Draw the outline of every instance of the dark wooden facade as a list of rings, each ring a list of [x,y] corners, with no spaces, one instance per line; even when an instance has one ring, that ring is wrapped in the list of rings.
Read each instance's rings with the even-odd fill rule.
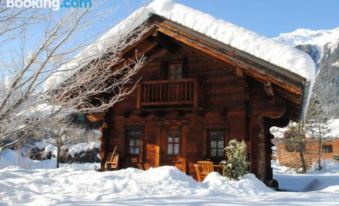
[[[193,164],[197,161],[209,159],[217,163],[224,158],[223,149],[230,139],[245,140],[248,146],[252,172],[263,181],[272,180],[272,170],[270,166],[271,154],[271,140],[272,136],[268,129],[273,126],[285,126],[289,120],[299,118],[302,105],[305,79],[276,66],[231,47],[223,44],[175,23],[157,16],[152,16],[148,21],[150,28],[136,44],[126,49],[124,55],[125,59],[133,55],[136,49],[147,57],[147,62],[134,79],[142,78],[136,90],[121,102],[117,104],[103,115],[104,120],[101,155],[104,162],[107,153],[117,146],[120,157],[120,166],[125,167],[136,167],[145,169],[162,165],[174,165],[187,174],[195,176]]]

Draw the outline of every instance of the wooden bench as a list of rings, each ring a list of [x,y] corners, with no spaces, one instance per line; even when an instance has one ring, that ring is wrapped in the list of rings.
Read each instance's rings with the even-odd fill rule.
[[[117,148],[115,147],[113,152],[109,152],[107,155],[107,156],[105,164],[105,169],[108,170],[118,169],[119,167],[119,155],[116,151]]]

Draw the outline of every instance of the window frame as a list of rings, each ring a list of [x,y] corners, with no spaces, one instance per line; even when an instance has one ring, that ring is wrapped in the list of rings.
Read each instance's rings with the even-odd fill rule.
[[[327,144],[326,145],[322,145],[322,152],[325,153],[333,153],[333,145]]]
[[[142,140],[143,132],[143,127],[141,126],[127,126],[129,127],[125,128],[126,148],[126,153],[128,156],[135,157],[141,155],[142,149],[142,144],[143,138]],[[130,132],[139,132],[139,136],[137,138],[137,135],[130,135]],[[131,148],[131,141],[132,139],[134,142]],[[132,153],[131,154],[131,149],[132,147],[134,152]],[[136,145],[136,141],[138,140],[138,145]],[[136,150],[138,149],[138,151],[136,154]]]
[[[166,75],[168,80],[178,80],[183,79],[183,63],[178,61],[171,61],[173,62],[169,62],[167,66],[167,73]]]
[[[209,128],[211,129],[207,129],[207,157],[211,158],[212,159],[224,159],[225,155],[224,149],[226,145],[226,129],[220,128]],[[223,148],[219,147],[219,143],[220,139],[216,139],[216,146],[212,148],[212,140],[211,133],[213,132],[221,132],[223,137]],[[215,156],[212,156],[212,150],[216,150]],[[221,151],[223,153],[218,153]],[[219,154],[223,154],[221,155],[219,157]]]
[[[186,78],[188,63],[187,57],[181,57],[183,58],[179,58],[163,60],[161,64],[161,70],[160,74],[162,77],[163,78],[167,80],[178,80]],[[171,66],[173,65],[180,65],[180,69],[175,69],[174,68],[175,72],[171,73]],[[173,73],[173,77],[172,75]]]
[[[181,154],[181,140],[182,136],[180,128],[171,128],[167,130],[167,135],[166,139],[167,141],[166,154],[169,156],[177,156]],[[176,147],[174,146],[177,146],[177,153],[175,149]],[[170,142],[169,139],[172,138],[172,139]],[[171,144],[171,149],[170,149],[169,145],[170,146]],[[178,139],[177,141],[174,139]],[[171,132],[176,131],[173,133]],[[169,135],[172,134],[172,136]],[[174,134],[176,135],[173,135]]]

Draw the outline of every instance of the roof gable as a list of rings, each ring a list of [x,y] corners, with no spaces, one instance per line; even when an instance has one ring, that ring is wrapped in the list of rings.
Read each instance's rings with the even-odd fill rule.
[[[159,45],[171,53],[176,53],[169,48],[164,46],[180,47],[185,46],[190,48],[205,56],[231,66],[227,67],[227,69],[239,76],[245,75],[265,85],[270,84],[274,87],[275,92],[285,99],[288,103],[292,113],[293,119],[298,119],[300,115],[303,102],[303,95],[305,92],[304,88],[306,80],[305,78],[270,63],[215,40],[195,32],[189,28],[181,26],[176,23],[158,16],[154,15],[148,19],[147,23],[150,29],[149,32],[144,33],[140,40],[126,49],[124,53],[125,58],[128,58],[134,54],[135,49],[147,56],[147,59],[153,59],[152,55],[157,53]],[[164,36],[167,37],[165,42],[161,42]]]
[[[306,80],[311,82],[309,90],[311,90],[315,76],[315,66],[313,60],[305,53],[287,45],[279,43],[273,40],[268,39],[246,29],[216,18],[204,13],[174,2],[171,0],[155,0],[148,5],[140,8],[134,12],[127,18],[111,29],[94,43],[85,49],[72,61],[61,68],[63,70],[69,70],[67,74],[64,73],[51,79],[54,85],[59,82],[62,82],[75,72],[72,68],[81,68],[79,59],[95,58],[104,54],[108,47],[115,44],[117,37],[122,34],[127,32],[131,32],[136,28],[141,25],[152,15],[157,15],[178,25],[188,28],[198,34],[206,36],[211,41],[221,42],[226,50],[218,52],[228,52],[226,47],[235,49],[238,54],[243,56],[247,59],[251,59],[255,62],[265,65],[276,73],[282,73],[290,77],[294,77],[299,76]]]

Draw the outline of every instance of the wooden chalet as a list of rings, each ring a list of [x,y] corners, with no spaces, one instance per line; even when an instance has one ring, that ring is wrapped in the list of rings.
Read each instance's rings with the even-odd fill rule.
[[[119,168],[134,167],[145,169],[166,165],[174,165],[185,173],[195,177],[194,164],[200,160],[210,160],[217,164],[224,159],[224,148],[230,139],[245,140],[248,146],[248,156],[251,164],[250,169],[257,177],[265,182],[272,180],[271,156],[272,136],[268,129],[273,126],[286,126],[290,119],[295,120],[301,117],[306,82],[305,78],[287,70],[225,44],[172,21],[154,14],[147,19],[147,24],[150,29],[133,45],[125,49],[123,57],[128,58],[133,56],[136,49],[147,57],[147,62],[135,77],[135,80],[142,78],[136,90],[101,116],[104,123],[101,150],[101,158],[104,166],[108,154],[112,152],[116,145],[119,156]],[[96,119],[99,115],[92,114],[89,118]]]

